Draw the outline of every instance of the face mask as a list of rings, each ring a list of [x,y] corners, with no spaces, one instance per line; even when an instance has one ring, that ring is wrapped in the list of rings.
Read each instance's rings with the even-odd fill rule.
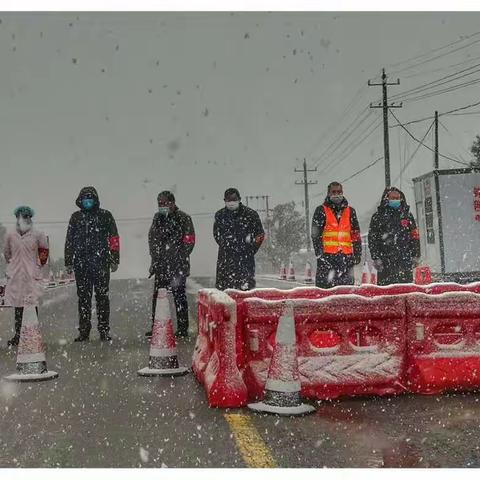
[[[388,206],[394,209],[399,209],[401,205],[401,200],[397,199],[393,200],[388,200]]]
[[[22,217],[20,217],[17,222],[18,230],[19,228],[20,232],[24,233],[28,231],[32,228],[32,223],[31,219],[26,219]]]
[[[90,210],[94,205],[94,200],[89,198],[84,198],[86,199],[82,199],[82,207],[87,210]]]
[[[226,208],[230,210],[236,210],[239,208],[240,202],[241,201],[226,201],[225,204]]]
[[[170,208],[168,207],[159,207],[158,210],[161,215],[166,216],[170,213]]]
[[[343,195],[331,195],[329,198],[331,199],[329,200],[335,204],[339,204],[343,201],[344,197]]]

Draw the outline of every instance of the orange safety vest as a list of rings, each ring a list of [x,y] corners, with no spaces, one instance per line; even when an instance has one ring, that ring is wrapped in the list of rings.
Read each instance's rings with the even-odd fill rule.
[[[353,245],[351,231],[351,207],[346,207],[343,211],[339,222],[332,209],[324,205],[323,207],[325,212],[326,220],[322,238],[323,242],[323,252],[329,254],[335,254],[342,253],[346,255],[353,255]]]

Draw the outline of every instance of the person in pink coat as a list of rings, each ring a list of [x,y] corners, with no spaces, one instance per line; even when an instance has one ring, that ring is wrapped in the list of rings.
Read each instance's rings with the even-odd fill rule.
[[[8,345],[18,345],[20,337],[24,306],[34,306],[38,309],[39,299],[43,292],[42,277],[42,266],[46,264],[49,252],[47,239],[45,235],[33,228],[32,218],[35,214],[30,207],[22,206],[15,209],[14,213],[17,220],[15,230],[8,233],[5,240],[4,253],[7,264],[6,274],[7,278],[7,284],[5,290],[5,305],[15,308],[15,336],[8,341]]]

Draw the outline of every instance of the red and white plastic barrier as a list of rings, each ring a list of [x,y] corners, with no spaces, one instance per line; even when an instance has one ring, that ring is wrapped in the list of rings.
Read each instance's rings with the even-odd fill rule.
[[[408,324],[407,329],[407,371],[408,387],[410,391],[427,394],[456,389],[462,390],[480,387],[480,295],[474,293],[457,291],[453,293],[445,293],[438,296],[417,295],[407,297]]]
[[[311,287],[302,287],[284,291],[273,289],[256,289],[248,292],[235,290],[220,292],[214,289],[200,290],[198,299],[199,331],[193,359],[193,369],[197,378],[206,388],[210,406],[241,407],[247,400],[261,399],[273,350],[275,333],[285,300],[292,300],[294,306],[299,368],[302,395],[312,398],[333,398],[345,395],[389,394],[407,391],[422,393],[439,392],[450,389],[466,389],[480,386],[480,283],[465,285],[444,283],[426,285],[404,284],[385,286],[370,285],[337,287],[327,290]],[[227,378],[233,378],[232,384],[228,385]]]
[[[208,302],[208,314],[203,322],[208,318],[208,337],[196,342],[193,363],[193,369],[198,380],[202,381],[206,391],[209,405],[215,407],[235,407],[247,405],[247,389],[237,365],[236,358],[236,304],[226,293],[216,290],[210,290],[206,295]],[[210,355],[206,363],[206,353]],[[204,323],[202,330],[206,329]]]
[[[350,296],[334,296],[319,300],[293,300],[297,338],[299,369],[303,395],[323,399],[347,395],[370,394],[392,394],[404,391],[401,381],[405,351],[405,305],[403,299],[385,296],[373,299]],[[251,398],[261,398],[271,358],[275,331],[284,302],[250,299],[245,301],[247,342],[245,347],[247,351],[244,376]]]

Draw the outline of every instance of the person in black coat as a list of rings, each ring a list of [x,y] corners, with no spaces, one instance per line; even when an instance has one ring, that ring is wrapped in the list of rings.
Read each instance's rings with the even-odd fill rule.
[[[109,292],[110,271],[115,272],[118,268],[120,257],[120,243],[116,224],[111,212],[100,208],[99,197],[95,187],[83,187],[76,200],[76,205],[81,209],[73,213],[70,219],[66,236],[64,257],[66,270],[69,275],[74,271],[77,286],[79,321],[79,335],[74,341],[88,341],[91,328],[91,307],[93,290],[95,290],[98,322],[98,329],[101,341],[111,341],[109,320],[110,312]]]
[[[174,194],[168,191],[163,191],[157,197],[159,211],[155,215],[149,231],[149,247],[151,259],[150,276],[155,275],[154,290],[152,304],[152,327],[154,320],[158,290],[163,287],[172,292],[175,303],[177,315],[177,337],[188,337],[188,306],[186,294],[186,280],[190,273],[190,264],[189,257],[195,245],[195,234],[194,227],[191,217],[176,207]],[[146,333],[147,338],[153,334],[151,330]]]
[[[230,288],[248,290],[255,288],[255,261],[254,257],[263,242],[265,235],[259,215],[256,211],[242,204],[239,191],[235,188],[228,188],[224,195],[225,207],[216,212],[213,231],[214,238],[219,246],[216,274],[216,288],[222,290]]]
[[[395,283],[413,283],[413,268],[418,265],[420,256],[420,247],[419,234],[415,220],[406,201],[404,194],[398,188],[390,187],[383,192],[382,198],[377,210],[373,215],[370,224],[368,242],[371,257],[378,272],[377,279],[378,285],[387,285]]]
[[[317,258],[316,286],[320,288],[330,288],[340,285],[354,285],[353,267],[361,262],[362,248],[359,223],[355,210],[349,204],[343,193],[343,186],[338,182],[331,182],[327,188],[327,195],[323,204],[317,207],[312,218],[312,225],[311,236],[315,254]]]

